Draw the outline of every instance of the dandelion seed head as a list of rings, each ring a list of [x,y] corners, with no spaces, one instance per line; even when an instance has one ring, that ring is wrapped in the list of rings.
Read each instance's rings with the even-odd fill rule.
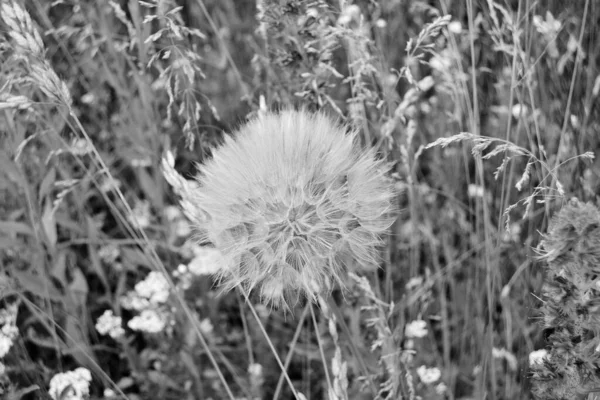
[[[328,290],[336,283],[343,284],[342,279],[349,266],[348,260],[354,260],[364,268],[377,266],[376,246],[381,244],[381,236],[395,220],[394,194],[393,183],[385,177],[388,168],[369,151],[362,151],[357,143],[355,131],[350,133],[323,114],[311,114],[304,111],[284,111],[278,114],[266,114],[247,123],[232,137],[227,137],[224,144],[213,152],[213,158],[202,166],[197,187],[183,193],[183,203],[194,205],[193,222],[201,240],[211,242],[224,256],[223,266],[215,273],[226,291],[239,286],[248,291],[257,289],[264,301],[279,307],[294,298],[305,297],[313,300],[322,292]]]

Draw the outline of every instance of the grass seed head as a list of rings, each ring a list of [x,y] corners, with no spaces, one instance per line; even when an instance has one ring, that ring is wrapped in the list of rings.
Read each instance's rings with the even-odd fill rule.
[[[216,273],[226,291],[239,286],[248,291],[256,289],[266,303],[278,306],[287,306],[289,302],[303,297],[313,300],[321,293],[331,290],[334,283],[342,283],[349,266],[347,260],[355,260],[362,268],[377,266],[376,246],[381,244],[381,236],[395,220],[394,193],[392,182],[386,177],[387,169],[382,161],[375,159],[373,152],[362,151],[356,140],[356,132],[349,133],[324,114],[312,114],[301,110],[267,114],[248,123],[214,152],[214,157],[201,167],[197,188],[186,192],[183,201],[198,209],[196,224],[201,240],[211,241],[225,256],[224,266]]]

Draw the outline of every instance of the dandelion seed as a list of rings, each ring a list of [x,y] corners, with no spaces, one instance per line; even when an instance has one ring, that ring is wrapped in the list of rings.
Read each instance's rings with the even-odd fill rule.
[[[427,335],[428,331],[427,330],[427,325],[426,321],[422,320],[415,320],[406,325],[405,332],[405,336],[408,338],[421,338]]]
[[[356,131],[348,135],[324,114],[310,114],[304,111],[285,111],[280,114],[267,114],[246,124],[233,138],[227,137],[223,146],[214,151],[214,157],[203,166],[196,189],[182,191],[183,203],[196,207],[191,214],[193,224],[199,231],[201,239],[211,242],[225,257],[217,276],[226,291],[240,286],[247,291],[257,290],[265,302],[277,306],[287,305],[289,299],[303,297],[313,300],[319,295],[330,290],[335,283],[343,284],[343,280],[352,260],[366,268],[377,266],[377,246],[382,243],[381,236],[394,221],[393,184],[386,177],[384,162],[375,160],[373,152],[362,152],[356,143]],[[173,172],[166,169],[173,182]]]
[[[427,385],[437,382],[441,377],[441,371],[435,367],[429,368],[423,365],[417,368],[417,374],[422,382]]]
[[[60,373],[53,376],[49,383],[49,393],[52,399],[57,400],[82,400],[88,397],[89,393],[89,386],[92,379],[90,371],[85,368],[78,368],[73,371],[69,371],[64,373]]]

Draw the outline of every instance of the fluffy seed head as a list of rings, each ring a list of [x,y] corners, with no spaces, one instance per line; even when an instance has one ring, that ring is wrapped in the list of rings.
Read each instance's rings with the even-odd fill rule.
[[[357,143],[355,131],[350,133],[323,114],[312,114],[302,110],[268,114],[248,122],[232,137],[227,137],[224,144],[213,152],[213,158],[200,167],[201,173],[190,190],[179,190],[188,215],[192,218],[202,240],[210,241],[225,256],[224,265],[216,274],[226,290],[240,286],[247,291],[257,290],[265,302],[276,306],[287,305],[288,301],[305,297],[313,301],[319,295],[330,290],[335,283],[343,284],[342,279],[352,263],[371,268],[377,265],[377,245],[381,244],[381,236],[395,220],[393,183],[386,177],[387,168],[382,160],[376,160],[372,151],[363,151]]]

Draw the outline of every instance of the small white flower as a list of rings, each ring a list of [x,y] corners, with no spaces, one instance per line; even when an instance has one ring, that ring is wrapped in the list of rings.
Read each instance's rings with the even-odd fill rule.
[[[93,147],[89,141],[87,139],[83,138],[78,138],[74,140],[73,140],[69,148],[69,150],[72,154],[81,156],[82,155],[88,154],[92,152],[93,151]]]
[[[476,197],[481,198],[484,196],[484,189],[482,186],[473,184],[469,184],[468,189],[468,195],[471,199]]]
[[[543,361],[548,358],[549,355],[547,350],[543,349],[542,349],[531,352],[529,355],[529,362],[530,366],[543,364]]]
[[[435,390],[437,394],[442,395],[446,392],[447,392],[447,385],[446,387],[445,383],[442,382],[437,385],[436,384]]]
[[[427,329],[427,323],[423,320],[416,320],[407,324],[405,330],[405,336],[408,338],[420,338],[426,336],[428,332]]]
[[[511,242],[509,241],[518,242],[519,240],[522,229],[519,223],[511,223],[508,228],[508,230],[504,230],[503,235],[502,237],[505,242]]]
[[[13,342],[13,340],[6,336],[2,334],[0,334],[0,358],[4,357],[9,351],[12,346]]]
[[[122,321],[122,318],[114,315],[112,310],[106,310],[98,319],[95,327],[98,332],[103,335],[108,335],[115,339],[122,337],[125,333],[125,332],[121,325]]]
[[[130,163],[132,167],[139,168],[143,168],[148,167],[152,165],[152,160],[148,157],[144,157],[146,158],[136,158],[132,159]]]
[[[546,14],[546,18],[544,20],[541,16],[537,15],[533,17],[533,24],[537,31],[541,34],[545,36],[547,40],[552,40],[557,34],[562,27],[562,23],[554,18],[552,14],[548,11]]]
[[[82,400],[89,395],[89,386],[92,379],[90,371],[85,368],[77,368],[76,370],[57,374],[50,380],[49,387],[49,393],[53,400]]]
[[[113,244],[109,244],[101,247],[98,251],[98,255],[102,261],[106,263],[106,264],[110,264],[114,263],[119,256],[120,252],[119,247]]]
[[[188,263],[188,268],[191,273],[195,275],[210,275],[215,273],[225,265],[220,251],[214,248],[205,246],[195,246],[192,250],[194,254],[194,258]]]
[[[117,397],[117,395],[115,391],[109,388],[105,388],[103,394],[104,398],[110,398]]]
[[[417,368],[417,373],[421,381],[425,384],[431,384],[437,382],[441,377],[441,372],[437,367],[429,368],[423,365]]]
[[[121,187],[121,182],[111,176],[107,176],[103,178],[102,178],[100,183],[99,188],[101,192],[106,193],[111,191],[115,191]]]
[[[16,303],[8,305],[4,309],[0,310],[0,358],[4,357],[8,353],[19,333],[16,325],[17,311],[18,309]]]
[[[167,324],[166,317],[165,315],[155,310],[149,309],[141,311],[140,315],[133,317],[128,323],[128,325],[132,330],[145,332],[150,333],[156,333],[160,332],[164,329]]]
[[[437,71],[443,73],[447,73],[452,66],[452,60],[448,54],[436,54],[430,59],[429,63],[432,68]]]
[[[263,372],[263,368],[261,364],[255,363],[249,365],[248,370],[249,374],[253,376],[262,376]]]
[[[132,214],[128,218],[131,223],[142,228],[147,228],[150,224],[150,206],[149,202],[144,200],[145,201],[138,201],[132,210]]]
[[[191,227],[190,223],[183,219],[179,219],[173,223],[173,230],[178,237],[186,237],[190,235],[191,233]]]
[[[339,25],[346,25],[354,20],[354,21],[358,21],[361,15],[361,11],[359,6],[352,4],[345,7],[337,21]]]
[[[164,214],[168,221],[173,221],[182,217],[182,213],[179,207],[171,205],[164,207]]]
[[[96,96],[92,93],[88,92],[81,97],[81,102],[85,104],[91,104],[95,102],[96,98]]]
[[[517,103],[518,104],[513,105],[511,112],[512,116],[516,119],[518,119],[522,116],[525,117],[527,116],[529,112],[529,108],[525,105]]]
[[[450,22],[448,25],[448,31],[454,34],[460,34],[462,31],[462,26],[461,22],[455,20],[455,21]]]
[[[147,299],[150,303],[155,305],[165,303],[169,296],[170,292],[169,284],[166,278],[159,271],[151,271],[143,281],[137,283],[135,287],[135,292],[141,297]]]
[[[206,318],[202,320],[201,319],[199,327],[201,332],[205,335],[210,335],[213,333],[214,327],[210,320]]]
[[[383,29],[387,27],[387,23],[383,18],[382,20],[381,18],[377,20],[375,24],[378,28]]]
[[[140,311],[149,307],[150,303],[148,299],[140,297],[135,291],[130,291],[125,295],[121,297],[120,301],[123,308],[131,310],[135,310]]]
[[[417,276],[412,278],[406,283],[405,288],[410,291],[416,289],[423,284],[423,279],[421,276]]]

